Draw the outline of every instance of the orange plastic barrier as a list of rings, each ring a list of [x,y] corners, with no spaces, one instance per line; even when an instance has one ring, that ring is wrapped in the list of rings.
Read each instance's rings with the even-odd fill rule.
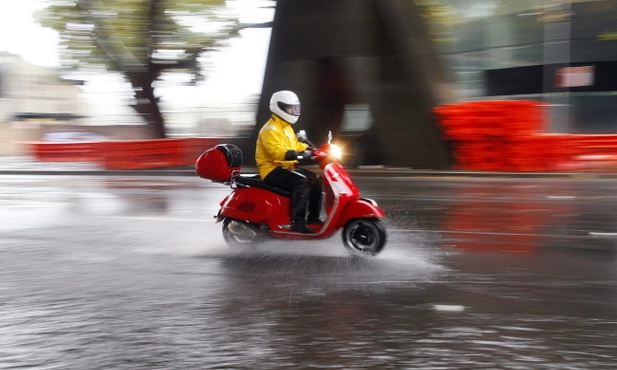
[[[101,142],[80,142],[76,143],[54,142],[24,142],[23,144],[29,147],[32,154],[38,161],[49,162],[96,162],[100,161],[102,156],[101,147]]]
[[[124,170],[128,170],[183,166],[188,165],[192,165],[202,152],[212,147],[221,142],[221,139],[215,138],[186,138],[182,139],[165,139],[151,140],[106,142],[103,148],[103,158],[102,163],[105,169]]]
[[[488,101],[466,102],[441,106],[434,109],[446,140],[452,141],[453,153],[458,168],[469,170],[530,172],[553,171],[574,171],[581,170],[596,171],[617,168],[617,135],[586,135],[552,134],[545,132],[547,114],[545,106],[542,102],[526,101]]]
[[[45,142],[29,142],[23,143],[29,146],[32,154],[37,160],[47,162],[99,162],[105,169],[124,170],[130,170],[193,165],[198,157],[206,150],[222,142],[222,138],[180,138],[178,139],[167,139],[124,141],[85,142],[73,143]]]

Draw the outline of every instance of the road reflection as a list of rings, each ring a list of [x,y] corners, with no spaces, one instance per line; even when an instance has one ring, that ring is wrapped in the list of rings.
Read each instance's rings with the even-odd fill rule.
[[[454,197],[463,201],[454,202],[441,226],[447,238],[455,241],[451,245],[457,249],[471,251],[531,252],[541,247],[547,235],[558,228],[553,227],[554,222],[564,222],[561,216],[574,214],[574,207],[570,204],[552,201],[542,192],[550,189],[541,189],[538,185],[516,186],[491,183],[480,183],[470,186],[454,189]],[[577,194],[564,189],[558,190],[567,194]]]
[[[39,179],[0,179],[0,199],[5,222],[0,224],[0,330],[0,368],[122,369],[249,368],[286,369],[324,368],[345,369],[479,368],[502,369],[613,369],[617,361],[617,268],[617,254],[610,235],[615,225],[616,189],[612,182],[472,179],[358,179],[364,195],[375,200],[386,210],[389,241],[384,251],[374,259],[350,258],[338,235],[320,242],[273,241],[241,251],[227,247],[212,216],[227,188],[193,179],[56,178],[52,181]]]
[[[432,281],[445,272],[440,266],[420,258],[409,258],[363,259],[335,256],[313,256],[294,253],[289,248],[285,252],[241,253],[224,257],[221,262],[229,278],[222,290],[227,298],[216,314],[231,328],[243,328],[241,332],[224,339],[223,348],[234,348],[238,341],[249,345],[248,351],[268,354],[260,359],[260,366],[280,368],[281,363],[293,364],[297,367],[317,367],[335,364],[339,368],[396,368],[398,352],[393,346],[402,326],[417,322],[419,313],[431,312],[431,304],[414,296],[421,286]],[[401,293],[409,296],[401,301],[397,296]]]

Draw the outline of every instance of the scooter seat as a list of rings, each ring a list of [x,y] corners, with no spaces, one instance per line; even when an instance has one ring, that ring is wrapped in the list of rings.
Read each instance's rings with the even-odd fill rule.
[[[234,178],[235,183],[243,187],[254,187],[264,189],[289,198],[291,197],[291,193],[279,188],[268,184],[264,182],[260,179],[259,175],[245,176],[240,175]]]

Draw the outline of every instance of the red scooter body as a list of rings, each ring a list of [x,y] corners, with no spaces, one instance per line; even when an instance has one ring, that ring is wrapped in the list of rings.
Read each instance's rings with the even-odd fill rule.
[[[314,156],[320,167],[323,193],[322,215],[323,225],[309,225],[315,232],[306,234],[290,230],[290,196],[279,189],[266,189],[267,185],[255,177],[231,176],[229,183],[234,190],[219,203],[221,207],[217,215],[217,220],[223,222],[223,234],[227,243],[244,245],[257,243],[268,237],[291,239],[321,239],[330,237],[342,228],[344,246],[355,254],[366,255],[376,255],[386,243],[386,233],[382,220],[385,216],[384,212],[373,200],[361,198],[360,193],[349,174],[337,160],[335,153],[340,150],[334,144],[324,144],[319,149],[314,151]]]

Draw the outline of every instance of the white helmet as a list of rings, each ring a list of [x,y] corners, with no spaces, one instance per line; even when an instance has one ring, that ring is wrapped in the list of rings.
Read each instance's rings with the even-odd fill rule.
[[[277,115],[289,123],[294,124],[298,119],[300,115],[300,102],[296,94],[291,91],[284,90],[276,92],[272,95],[270,102],[270,108],[271,112]]]

